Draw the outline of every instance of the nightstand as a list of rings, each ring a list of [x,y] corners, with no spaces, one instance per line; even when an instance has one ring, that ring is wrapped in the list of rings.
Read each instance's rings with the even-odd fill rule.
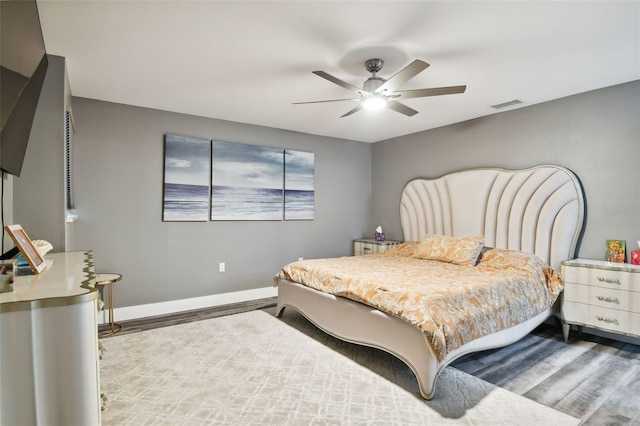
[[[620,334],[640,337],[640,266],[636,265],[584,259],[575,259],[562,262],[562,273],[565,283],[563,295],[561,316],[563,325],[563,334],[566,341],[569,335],[570,325],[575,324]]]
[[[355,256],[362,255],[381,253],[392,247],[402,243],[399,241],[394,241],[388,240],[382,241],[378,241],[375,239],[357,239],[353,241],[353,250]]]

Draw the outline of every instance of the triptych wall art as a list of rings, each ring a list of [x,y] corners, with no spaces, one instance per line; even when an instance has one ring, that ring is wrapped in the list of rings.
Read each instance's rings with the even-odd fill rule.
[[[280,220],[314,220],[314,154],[309,152],[203,139],[167,134],[165,142],[163,221]]]

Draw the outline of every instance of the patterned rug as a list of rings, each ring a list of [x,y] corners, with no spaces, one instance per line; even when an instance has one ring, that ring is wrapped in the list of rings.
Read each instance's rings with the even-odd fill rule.
[[[341,342],[321,332],[293,310],[288,308],[281,320],[264,311],[255,311],[108,338],[101,341],[106,350],[101,366],[101,386],[109,401],[102,420],[104,425],[331,425],[339,424],[424,425],[472,424],[481,425],[578,425],[578,420],[450,367],[445,369],[438,380],[436,395],[432,401],[425,401],[419,397],[417,381],[406,365],[382,351]],[[324,344],[323,340],[331,340],[331,345]]]

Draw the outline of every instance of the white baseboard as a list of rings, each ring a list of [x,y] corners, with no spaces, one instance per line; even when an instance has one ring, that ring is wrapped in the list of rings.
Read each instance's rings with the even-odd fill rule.
[[[115,322],[123,321],[180,312],[217,306],[266,298],[277,296],[277,287],[264,287],[264,288],[212,295],[193,298],[125,307],[114,309],[114,318]],[[108,323],[108,310],[106,308],[98,315],[98,323],[103,324]]]

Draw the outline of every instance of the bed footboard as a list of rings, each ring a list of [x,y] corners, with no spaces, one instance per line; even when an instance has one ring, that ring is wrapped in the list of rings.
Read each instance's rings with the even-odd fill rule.
[[[442,362],[438,363],[421,331],[416,327],[399,318],[389,315],[369,306],[344,298],[321,292],[294,282],[280,279],[278,285],[278,300],[276,310],[276,317],[280,317],[286,307],[292,307],[325,332],[342,340],[383,350],[402,360],[413,372],[417,379],[421,396],[428,400],[432,399],[435,393],[437,379],[443,368],[460,357],[473,352],[501,347],[515,342],[529,333],[553,314],[553,307],[530,319],[513,327],[474,340],[451,352]]]
[[[360,303],[321,292],[287,280],[280,280],[278,286],[278,301],[275,316],[280,317],[287,306],[295,309],[322,330],[341,340],[377,348],[390,353],[406,363],[416,376],[422,397],[428,400],[433,398],[437,377],[442,367],[432,353],[421,331],[407,322]]]

